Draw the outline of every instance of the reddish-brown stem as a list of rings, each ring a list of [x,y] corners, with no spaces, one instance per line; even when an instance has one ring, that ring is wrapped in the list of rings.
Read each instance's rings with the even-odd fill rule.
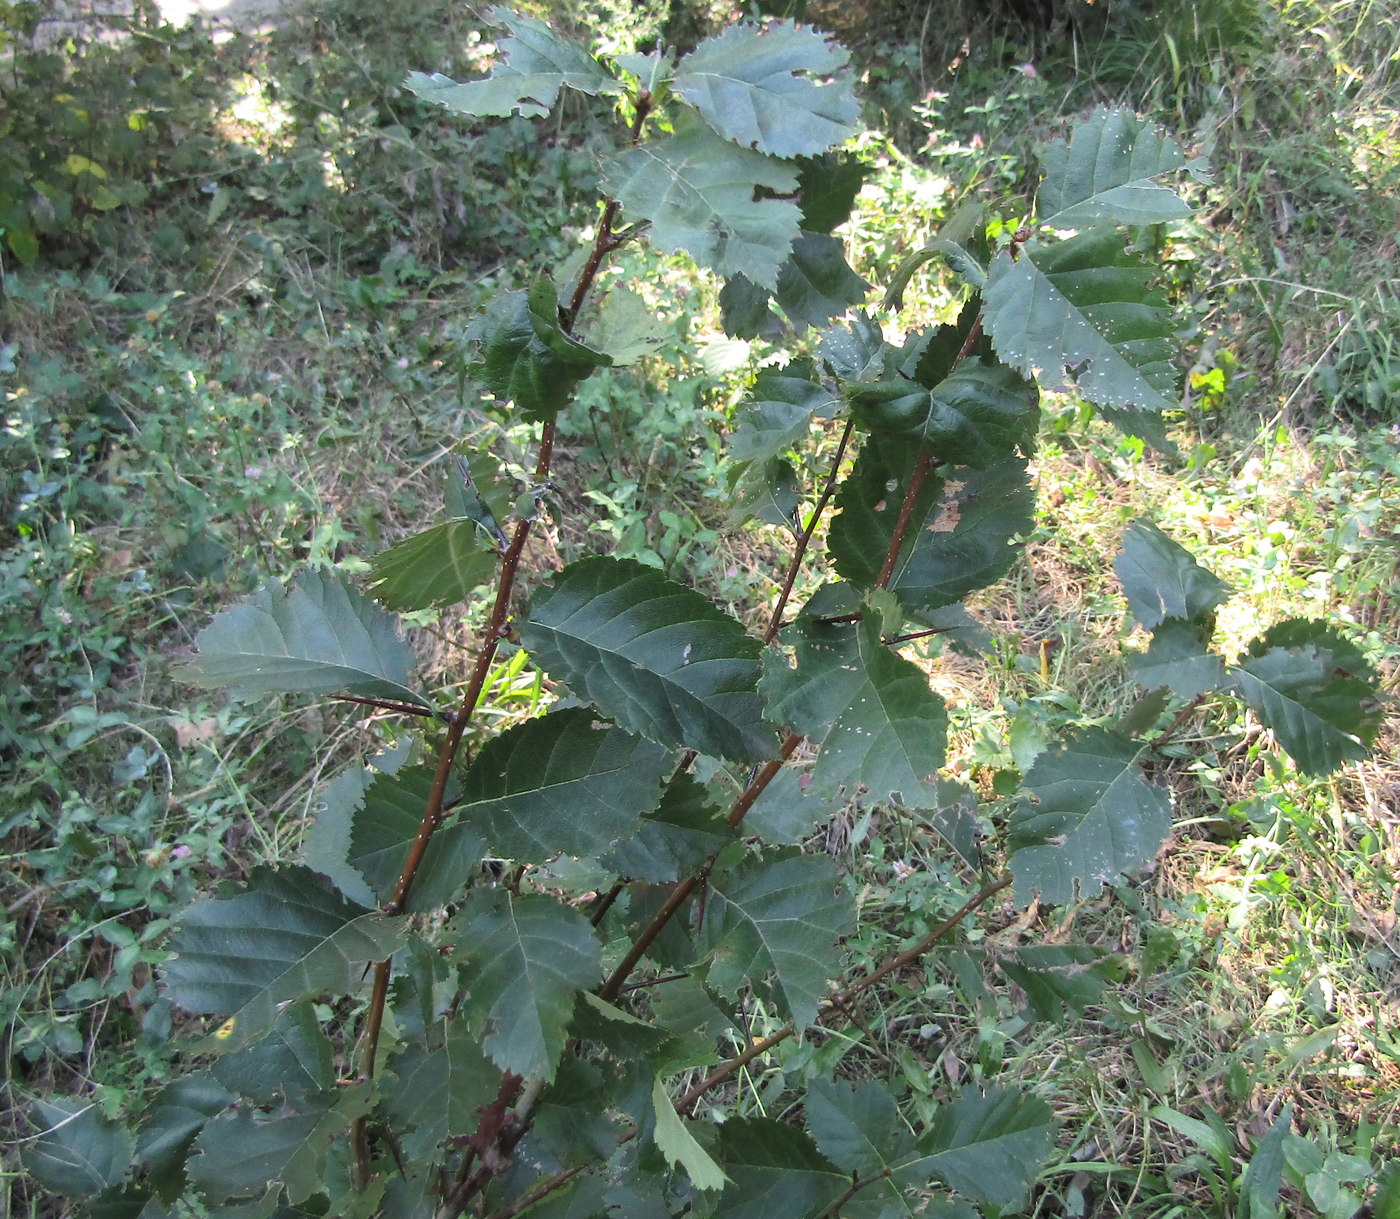
[[[401,713],[428,717],[439,716],[441,713],[435,709],[408,703],[342,694],[335,696],[335,701],[343,701]]]
[[[628,977],[650,946],[699,885],[701,876],[695,875],[679,881],[652,921],[640,934],[599,993],[602,998],[611,1001],[619,994]],[[834,491],[846,448],[853,430],[853,423],[848,421],[840,441],[828,480],[798,541],[764,637],[765,644],[773,641],[781,625],[783,613],[807,548],[828,502]],[[799,734],[790,732],[785,736],[777,757],[762,764],[733,805],[727,818],[730,829],[738,827],[752,806],[804,738]],[[685,768],[694,755],[691,751],[678,771]]]
[[[437,768],[419,831],[411,845],[392,898],[385,908],[386,913],[395,914],[401,912],[434,830],[442,818],[444,797],[460,743],[484,688],[499,644],[507,636],[510,604],[520,559],[533,524],[532,517],[517,522],[511,542],[503,558],[496,598],[471,677],[458,709],[450,721],[447,735],[439,752]],[[547,477],[552,458],[555,424],[544,424],[535,471],[535,483],[543,483]]]
[[[543,1199],[562,1188],[587,1167],[585,1163],[558,1172],[509,1205],[491,1214],[490,1219],[513,1219]],[[636,1137],[635,1132],[627,1137]]]
[[[699,875],[692,875],[678,882],[673,888],[666,901],[647,927],[639,934],[626,955],[606,981],[598,993],[600,998],[610,1002],[617,997],[631,972],[636,966],[652,943],[678,911],[682,908],[699,883]]]
[[[934,457],[925,449],[921,449],[910,477],[910,481],[896,521],[886,556],[875,586],[882,589],[887,587],[895,569],[909,526],[917,498],[928,474],[934,466]]]
[[[827,505],[835,491],[844,455],[854,428],[854,419],[848,419],[839,443],[830,473],[806,526],[799,536],[768,626],[763,638],[765,643],[771,643],[781,627],[783,615],[808,547]]]
[[[975,894],[958,910],[940,923],[914,945],[889,959],[879,967],[864,976],[834,997],[819,1019],[849,1002],[865,990],[881,981],[890,974],[910,964],[922,956],[965,918],[991,898],[1011,885],[1011,878],[1005,878],[985,886]]]
[[[756,1058],[790,1037],[797,1031],[795,1025],[789,1023],[770,1036],[754,1042],[738,1055],[717,1067],[710,1075],[683,1094],[675,1103],[678,1114],[687,1114],[702,1095]]]
[[[593,245],[563,319],[563,330],[571,331],[605,257],[623,244],[613,233],[612,227],[620,207],[616,201],[608,200],[605,204]],[[635,144],[639,141],[643,128],[652,108],[653,100],[650,92],[643,90],[636,99],[636,109],[630,132],[631,143]]]
[[[445,793],[463,738],[486,683],[499,644],[509,633],[509,609],[520,561],[534,522],[532,518],[517,520],[511,540],[502,556],[497,594],[469,682],[455,713],[448,718],[448,731],[440,747],[434,779],[417,835],[411,844],[393,895],[383,909],[391,915],[402,911],[433,834],[443,817]],[[561,324],[569,332],[607,254],[619,246],[611,229],[618,205],[607,203],[588,259]],[[373,1076],[386,1006],[391,960],[377,963],[362,1039],[361,1072],[365,1079]],[[352,1125],[351,1138],[355,1178],[362,1188],[369,1183],[370,1165],[366,1123],[362,1117]],[[534,476],[537,486],[547,482],[553,455],[555,424],[551,421],[543,425]],[[631,138],[637,139],[652,104],[649,94],[640,96]]]
[[[882,641],[887,646],[895,646],[948,632],[954,628],[948,627],[946,628],[931,628],[899,635]]]
[[[1156,738],[1147,743],[1152,750],[1158,750],[1167,744],[1177,735],[1188,720],[1200,707],[1207,697],[1207,693],[1201,693],[1196,696],[1176,714],[1172,722],[1164,732]]]
[[[763,764],[732,807],[728,819],[729,828],[737,829],[752,806],[780,770],[782,766],[804,739],[802,735],[788,731],[780,748],[778,757]]]
[[[530,517],[517,522],[512,540],[503,558],[495,602],[467,689],[449,722],[447,734],[439,750],[436,770],[417,835],[411,844],[393,895],[383,910],[391,915],[402,911],[433,834],[442,819],[446,791],[462,738],[483,690],[499,643],[508,632],[509,607],[519,563],[533,523]],[[373,1077],[386,1006],[392,960],[387,959],[377,964],[362,1038],[361,1074],[366,1080]],[[355,1121],[352,1131],[356,1178],[362,1188],[368,1183],[369,1162],[365,1119]],[[544,424],[535,471],[535,483],[543,483],[548,476],[553,449],[554,423]]]
[[[533,522],[529,518],[518,521],[510,545],[504,550],[496,600],[466,692],[455,715],[451,719],[420,830],[412,844],[394,895],[385,910],[390,913],[401,911],[430,839],[443,816],[443,795],[465,731],[484,688],[499,642],[510,635],[509,609],[517,568]],[[567,307],[561,310],[561,328],[571,333],[605,258],[623,243],[612,230],[620,206],[611,199],[605,203],[592,247]],[[384,1013],[389,961],[377,966],[376,985],[366,1022],[365,1047],[366,1076],[371,1073]],[[460,1180],[445,1213],[460,1214],[469,1199],[495,1171],[486,1165],[469,1180]],[[535,476],[537,486],[547,483],[556,429],[552,421],[544,425]],[[637,144],[654,102],[650,92],[639,92],[629,138]],[[368,1176],[367,1150],[363,1146],[363,1122],[355,1127],[356,1178]],[[384,995],[380,998],[379,974],[385,978]]]
[[[605,205],[599,223],[598,232],[577,286],[565,312],[563,328],[567,331],[572,329],[603,259],[621,244],[611,230],[619,208],[616,202],[609,200]]]
[[[853,1176],[852,1183],[845,1193],[822,1212],[818,1219],[839,1219],[843,1209],[857,1194],[872,1185],[891,1177],[894,1170],[887,1168],[876,1174],[865,1178]]]
[[[629,984],[622,989],[628,992],[650,988],[685,979],[690,977],[690,973],[675,973],[641,982]]]
[[[982,321],[980,315],[974,322],[959,351],[953,362],[953,369],[969,356],[981,338],[983,333]]]
[[[875,586],[886,589],[892,576],[905,540],[917,500],[929,472],[941,463],[927,449],[921,449],[912,472],[894,529],[884,562]],[[980,316],[973,324],[952,364],[953,369],[970,355],[983,334]]]
[[[831,625],[860,622],[863,617],[863,611],[854,611],[846,614],[820,617],[815,620],[822,625]]]
[[[617,997],[630,974],[648,949],[701,883],[703,873],[687,877],[677,883],[650,923],[636,938],[626,955],[598,993],[603,1000],[611,1001]],[[781,768],[783,762],[796,748],[803,738],[800,734],[788,733],[780,748],[779,757],[765,763],[737,799],[729,814],[728,825],[735,829],[754,802]]]
[[[600,925],[609,910],[626,887],[624,880],[619,879],[606,894],[602,895],[590,917],[590,924],[596,928]]]

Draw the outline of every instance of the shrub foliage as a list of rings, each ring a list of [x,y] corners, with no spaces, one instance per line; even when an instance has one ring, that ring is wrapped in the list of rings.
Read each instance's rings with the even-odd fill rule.
[[[1124,430],[1169,448],[1161,413],[1176,401],[1173,316],[1129,238],[1188,213],[1177,180],[1203,171],[1173,140],[1124,110],[1098,110],[1045,150],[1037,196],[968,209],[894,274],[879,316],[837,237],[867,171],[845,148],[859,115],[844,50],[811,29],[784,22],[733,26],[689,52],[594,57],[537,20],[498,10],[500,60],[485,80],[409,77],[421,98],[469,116],[546,115],[565,89],[608,101],[622,118],[616,147],[597,154],[603,200],[584,256],[488,303],[472,329],[474,378],[504,413],[538,427],[533,478],[519,486],[482,454],[447,489],[445,519],[373,560],[367,594],[334,569],[310,570],[216,616],[184,675],[202,686],[354,697],[403,716],[413,744],[329,784],[312,865],[271,867],[190,907],[175,930],[163,985],[176,1006],[206,1024],[181,1075],[143,1112],[116,1117],[73,1101],[38,1105],[27,1167],[40,1182],[107,1215],[172,1216],[193,1201],[213,1215],[861,1216],[998,1214],[1022,1204],[1055,1140],[1046,1101],[992,1081],[920,1107],[859,1052],[861,995],[960,938],[965,921],[993,898],[1071,906],[1149,864],[1171,828],[1171,796],[1144,768],[1179,710],[1211,693],[1241,699],[1301,769],[1325,773],[1363,754],[1377,727],[1366,660],[1325,623],[1280,622],[1231,659],[1214,649],[1214,614],[1230,591],[1148,520],[1130,525],[1117,566],[1131,612],[1152,641],[1133,663],[1144,697],[1123,722],[1078,729],[1034,762],[1013,800],[994,803],[944,773],[948,714],[924,667],[906,654],[915,640],[966,633],[965,598],[1004,576],[1034,521],[1033,458],[1041,393],[1075,393]],[[557,479],[558,415],[595,370],[649,358],[653,320],[630,290],[599,278],[610,254],[636,239],[685,256],[724,282],[719,301],[731,335],[773,337],[795,358],[761,373],[739,409],[728,473],[735,502],[790,532],[789,562],[757,634],[698,591],[632,559],[586,556],[526,590],[521,561]],[[957,913],[877,964],[851,951],[859,904],[836,864],[805,832],[852,799],[916,818],[964,862],[975,892]],[[1087,944],[1027,947],[998,962],[1038,1019],[1084,1008],[1115,975],[1113,958]],[[440,693],[420,688],[395,615],[466,600],[485,589],[488,608],[462,684]],[[539,715],[482,739],[475,713],[501,647],[522,646],[562,696]],[[936,267],[961,282],[965,303],[955,321],[890,337],[909,280]],[[738,1082],[779,1047],[800,1039],[810,1047],[757,1102]],[[827,577],[800,608],[792,602],[809,568]]]

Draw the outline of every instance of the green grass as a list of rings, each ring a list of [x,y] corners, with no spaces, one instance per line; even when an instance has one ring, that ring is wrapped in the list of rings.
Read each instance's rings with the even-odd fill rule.
[[[559,210],[591,190],[572,151],[582,114],[537,127],[516,120],[469,140],[395,90],[405,69],[460,70],[474,54],[463,16],[429,6],[340,3],[310,8],[275,33],[213,45],[203,33],[145,27],[132,42],[33,70],[32,98],[68,90],[143,142],[65,126],[60,147],[98,160],[127,205],[105,210],[75,185],[69,219],[55,214],[31,268],[5,253],[0,660],[20,691],[0,709],[6,1123],[19,1134],[28,1097],[84,1093],[108,1102],[165,1077],[176,1019],[151,980],[167,918],[200,889],[296,850],[326,776],[391,730],[359,714],[203,700],[168,673],[212,608],[304,562],[356,564],[434,512],[449,450],[467,436],[516,461],[520,438],[491,419],[464,381],[459,346],[474,306],[495,281],[519,281],[540,252],[562,254],[592,214]],[[1096,100],[1124,100],[1191,134],[1218,169],[1196,219],[1170,240],[1171,282],[1199,352],[1175,435],[1189,464],[1185,474],[1082,419],[1072,402],[1049,413],[1039,462],[1042,523],[1017,571],[977,607],[996,639],[982,659],[924,649],[958,729],[952,767],[994,797],[1059,727],[1116,718],[1137,695],[1123,665],[1131,637],[1110,566],[1124,522],[1147,512],[1236,590],[1220,621],[1234,646],[1286,614],[1339,617],[1395,683],[1400,487],[1400,374],[1395,235],[1400,229],[1400,24],[1383,3],[1229,3],[1204,22],[1196,5],[1114,6],[1074,44],[1021,26],[901,30],[894,14],[873,7],[855,43],[886,127],[850,242],[855,263],[875,281],[984,181],[1020,182],[1034,140]],[[1359,1156],[1369,1171],[1400,1153],[1400,943],[1395,902],[1400,849],[1393,718],[1374,760],[1321,783],[1271,762],[1256,727],[1225,699],[1183,720],[1158,777],[1181,793],[1178,833],[1152,873],[1079,911],[1082,932],[1122,955],[1126,977],[1104,1002],[1058,1026],[1026,1022],[1008,979],[945,952],[868,1000],[851,1040],[782,1048],[742,1082],[755,1107],[812,1054],[868,1056],[896,1069],[914,1099],[994,1076],[1036,1081],[1063,1117],[1062,1161],[1048,1171],[1032,1212],[1041,1215],[1239,1215],[1250,1148],[1285,1104],[1319,1156]],[[717,598],[758,611],[784,551],[771,533],[726,529],[727,505],[704,492],[738,383],[706,295],[676,265],[638,261],[648,291],[675,311],[667,349],[704,351],[668,381],[630,372],[589,382],[570,459],[610,480],[612,506],[562,492],[549,547],[530,560],[537,570],[605,546],[691,573]],[[955,911],[975,884],[923,828],[853,808],[832,821],[826,844],[862,887],[871,960]],[[963,949],[1056,940],[1063,914],[1001,908],[967,931]],[[1330,1170],[1290,1143],[1286,1213],[1324,1215]],[[470,619],[425,617],[414,642],[435,673],[454,670]],[[531,670],[505,662],[489,704],[500,720],[527,711],[542,694]],[[55,1213],[16,1184],[11,1213]],[[928,288],[910,309],[937,315],[950,303]]]

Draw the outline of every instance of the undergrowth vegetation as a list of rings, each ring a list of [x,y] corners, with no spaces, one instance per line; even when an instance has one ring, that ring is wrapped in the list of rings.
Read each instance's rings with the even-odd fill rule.
[[[288,1214],[314,1213],[321,1182],[376,1181],[404,1215],[425,1196],[502,1215],[566,1172],[537,1213],[784,1212],[763,1190],[816,1190],[802,1213],[907,1213],[880,1173],[964,1214],[1216,1216],[1400,1214],[1399,781],[1392,718],[1400,486],[1399,23],[1382,3],[1012,5],[980,21],[929,8],[808,4],[800,14],[850,45],[863,111],[830,174],[851,188],[837,219],[803,218],[840,253],[802,299],[767,274],[787,321],[689,240],[632,240],[589,270],[617,178],[612,102],[567,89],[547,116],[463,121],[404,87],[410,68],[468,80],[499,67],[501,31],[460,8],[331,0],[230,38],[164,24],[153,8],[52,41],[46,6],[0,4],[0,245],[3,249],[0,620],[5,1059],[8,1213],[50,1215],[116,1186],[100,1213],[180,1214],[181,1156],[215,1113],[190,1171],[211,1213],[253,1213],[263,1184],[224,1176],[280,1117],[312,1161],[287,1166]],[[541,636],[561,629],[524,596],[598,574],[601,554],[657,590],[685,585],[760,636],[818,597],[767,668],[822,651],[809,620],[879,614],[882,630],[826,623],[927,680],[948,712],[938,801],[880,799],[858,773],[833,773],[819,713],[771,675],[760,689],[809,740],[741,815],[750,846],[713,858],[695,791],[752,790],[751,772],[706,759],[663,808],[705,868],[687,931],[661,921],[651,973],[617,972],[666,893],[636,858],[588,868],[579,844],[479,846],[445,925],[420,915],[414,931],[468,956],[499,903],[577,900],[616,988],[577,977],[547,1062],[499,1046],[464,974],[462,1029],[435,1059],[431,1031],[454,992],[426,948],[394,980],[382,1056],[364,1056],[359,966],[333,984],[314,969],[275,1036],[316,1047],[315,1079],[297,1094],[238,1077],[253,1058],[203,1057],[229,1011],[195,1002],[177,950],[252,880],[254,898],[329,873],[353,904],[391,901],[408,833],[366,859],[334,834],[371,774],[418,773],[442,741],[401,708],[201,691],[176,680],[212,615],[267,585],[371,589],[403,615],[420,685],[377,702],[473,694],[463,757],[560,725],[553,755],[572,757],[586,701],[625,721]],[[1180,383],[1154,440],[1096,419],[1087,380],[1038,394],[1039,423],[1005,438],[1031,460],[1037,498],[1005,531],[1007,573],[970,594],[958,631],[879,570],[893,537],[818,525],[836,571],[812,560],[776,617],[773,598],[830,474],[904,499],[911,470],[853,468],[841,425],[913,436],[946,374],[888,354],[912,334],[969,334],[968,295],[1045,210],[1046,145],[1092,123],[1099,104],[1159,122],[1212,171],[1177,183],[1191,211],[1130,233],[1173,312]],[[1024,824],[1068,741],[1102,741],[1110,730],[1147,739],[1144,806],[1171,792],[1167,844],[1056,889]],[[852,912],[830,923],[822,977],[743,985],[720,934],[753,904],[759,859],[817,869]],[[641,61],[661,37],[691,51],[740,12],[635,13],[602,3],[538,14],[625,71],[635,120]],[[579,332],[627,355],[579,380],[570,402],[479,364],[496,324],[553,354],[549,377],[601,365],[574,348],[570,293],[596,280],[596,296],[633,302]],[[1327,714],[1372,751],[1297,732],[1249,684],[1295,678],[1378,672],[1379,701],[1348,687]],[[467,686],[496,588],[495,541],[529,522],[511,615],[528,648],[504,647]],[[436,522],[460,534],[444,592],[402,539]],[[628,1060],[580,1150],[562,1118],[614,1062]],[[429,1123],[409,1103],[448,1059],[472,1081]],[[557,411],[551,478],[536,477],[540,422]],[[541,271],[554,276],[569,326],[536,298]],[[1002,375],[1018,358],[988,323],[996,348],[976,358]],[[634,181],[617,230],[649,212]],[[905,288],[896,311],[857,283]],[[867,345],[868,375],[831,334]],[[980,465],[961,432],[954,466]]]

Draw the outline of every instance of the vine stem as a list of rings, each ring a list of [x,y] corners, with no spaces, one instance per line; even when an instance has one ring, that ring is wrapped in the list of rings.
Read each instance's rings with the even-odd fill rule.
[[[490,1219],[513,1219],[537,1203],[563,1187],[588,1166],[584,1163],[558,1172],[509,1205],[493,1213]]]

